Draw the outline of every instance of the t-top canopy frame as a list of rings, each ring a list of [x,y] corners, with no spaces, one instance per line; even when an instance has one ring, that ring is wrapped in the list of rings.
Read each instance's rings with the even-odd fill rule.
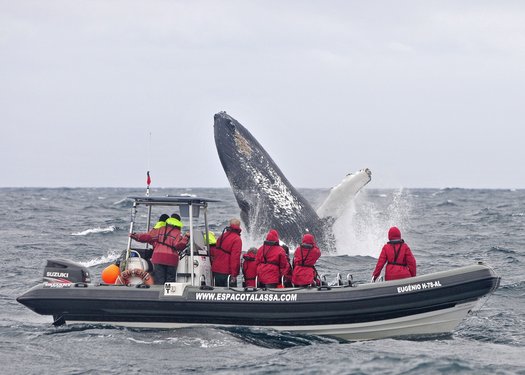
[[[128,199],[134,200],[132,209],[129,234],[133,234],[137,206],[144,205],[148,207],[147,226],[148,232],[151,225],[151,220],[152,206],[179,206],[182,216],[189,218],[190,244],[190,260],[192,266],[194,263],[194,239],[193,220],[199,217],[200,213],[200,208],[203,208],[205,228],[205,242],[208,247],[208,230],[207,207],[209,202],[220,202],[220,200],[189,196],[129,196]],[[129,258],[131,249],[131,237],[129,237],[126,255],[126,260]],[[191,269],[191,284],[195,287],[194,273]]]

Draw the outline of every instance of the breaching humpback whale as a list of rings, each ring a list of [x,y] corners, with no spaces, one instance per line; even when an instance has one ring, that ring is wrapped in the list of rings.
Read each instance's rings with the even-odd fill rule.
[[[283,242],[292,246],[297,245],[306,231],[314,234],[320,246],[326,251],[335,247],[331,226],[339,214],[340,207],[345,205],[371,178],[371,172],[367,169],[347,176],[340,185],[333,188],[326,201],[321,205],[319,215],[309,203],[289,182],[269,155],[249,131],[236,120],[223,111],[214,115],[214,131],[215,141],[220,160],[241,211],[241,218],[247,230],[253,238],[263,239],[269,229],[275,229],[279,232],[280,238]]]

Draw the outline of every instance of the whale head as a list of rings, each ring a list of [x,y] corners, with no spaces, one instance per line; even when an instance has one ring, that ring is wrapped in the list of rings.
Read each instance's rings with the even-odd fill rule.
[[[309,203],[290,183],[266,151],[247,129],[236,120],[224,112],[219,112],[214,117],[214,133],[216,146],[221,163],[232,188],[234,195],[241,210],[241,218],[248,232],[255,238],[264,239],[264,234],[272,228],[278,231],[283,242],[290,244],[299,244],[304,233],[308,232],[312,233],[320,244],[326,242],[326,229],[323,222]]]

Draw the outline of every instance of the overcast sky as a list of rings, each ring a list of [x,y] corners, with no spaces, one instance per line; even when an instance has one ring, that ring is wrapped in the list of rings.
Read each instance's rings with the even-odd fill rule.
[[[367,167],[374,173],[369,188],[402,187],[525,188],[525,1],[157,1],[153,0],[55,1],[0,0],[0,186],[105,186],[144,187],[146,169],[150,168],[154,187],[229,187],[218,157],[213,136],[213,115],[223,109],[250,130],[295,187],[330,187],[340,182],[347,173]]]

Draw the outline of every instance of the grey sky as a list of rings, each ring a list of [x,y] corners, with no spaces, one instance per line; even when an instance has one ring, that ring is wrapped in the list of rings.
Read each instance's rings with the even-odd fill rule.
[[[217,155],[213,137],[213,114],[224,109],[253,133],[296,187],[329,187],[339,183],[345,174],[368,166],[374,172],[370,187],[430,187],[525,188],[525,1],[132,1],[50,1],[0,0],[0,158],[0,186],[143,186],[149,159],[154,186],[229,187]],[[151,149],[148,153],[148,135],[151,131]]]

